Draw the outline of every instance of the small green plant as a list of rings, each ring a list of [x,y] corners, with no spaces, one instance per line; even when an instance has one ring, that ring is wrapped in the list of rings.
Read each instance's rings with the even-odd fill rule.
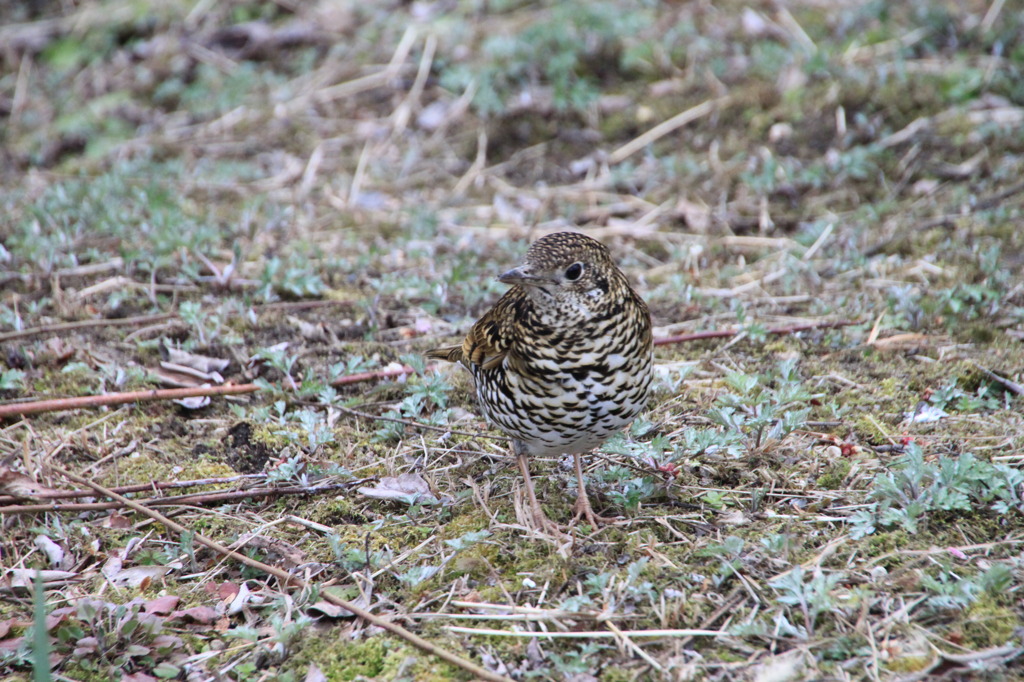
[[[237,344],[241,342],[241,338],[226,324],[224,315],[219,312],[212,312],[204,309],[201,303],[194,301],[183,301],[179,307],[178,313],[184,323],[189,327],[191,334],[187,342],[181,345],[187,349],[206,347],[214,343]],[[165,339],[164,343],[171,345]]]
[[[973,395],[964,391],[957,386],[958,381],[955,376],[947,383],[933,392],[929,399],[932,404],[943,410],[953,410],[963,413],[971,413],[996,410],[1002,407],[1002,401],[999,396],[992,394],[990,385],[980,385]]]
[[[313,263],[309,259],[293,252],[285,261],[276,256],[267,260],[260,275],[260,285],[257,290],[257,296],[264,301],[276,301],[280,293],[293,298],[300,298],[317,296],[323,293],[325,286]]]
[[[453,388],[441,374],[434,373],[407,385],[407,396],[393,409],[386,412],[384,416],[399,419],[416,420],[433,425],[442,425],[448,422],[448,394]],[[372,437],[375,442],[391,442],[399,440],[404,432],[404,425],[398,422],[383,422]]]
[[[608,646],[597,642],[588,642],[576,650],[559,652],[552,651],[548,653],[554,668],[560,675],[561,679],[568,679],[591,678],[596,668],[593,661],[598,653],[608,648]]]
[[[765,375],[756,375],[733,373],[727,375],[725,381],[730,390],[717,398],[715,407],[710,412],[711,419],[736,434],[741,434],[748,450],[758,449],[769,440],[780,440],[788,434],[804,425],[810,410],[798,407],[814,397],[803,385],[796,372],[796,360],[786,360],[776,370]]]
[[[298,360],[298,355],[294,354],[288,353],[286,344],[277,344],[277,345],[260,349],[256,354],[257,358],[264,361],[268,366],[279,371],[287,379],[294,381],[293,374],[295,366]],[[268,384],[266,388],[271,388]]]
[[[24,388],[24,384],[25,372],[14,369],[0,370],[0,390],[20,390]]]
[[[924,572],[921,576],[921,586],[931,594],[926,603],[934,609],[961,609],[971,605],[984,595],[995,597],[1003,595],[1013,582],[1013,575],[1011,567],[1004,563],[994,563],[986,570],[970,578],[960,575],[947,565],[941,567],[936,577]]]
[[[346,544],[339,536],[331,534],[326,537],[335,563],[346,572],[351,573],[368,569],[372,571],[391,562],[393,558],[390,551],[371,551],[368,546],[362,547]]]
[[[735,536],[728,536],[722,544],[711,545],[699,551],[698,556],[712,557],[719,559],[719,567],[717,573],[711,578],[714,585],[719,588],[740,570],[742,563],[745,544],[742,538]]]
[[[601,471],[600,478],[602,482],[612,487],[606,493],[613,503],[628,510],[637,510],[641,503],[654,496],[659,489],[656,481],[650,477],[636,476],[636,472],[629,468],[616,466],[609,466]]]
[[[851,519],[851,535],[856,539],[871,533],[878,527],[888,528],[897,524],[909,533],[916,533],[930,513],[943,511],[978,512],[986,507],[998,514],[1024,511],[1024,501],[1021,497],[1024,473],[1015,468],[978,459],[971,453],[966,453],[957,458],[941,457],[933,462],[926,462],[921,447],[913,442],[908,445],[906,454],[897,461],[891,471],[876,476],[870,494],[872,501],[870,509],[857,512]]]
[[[811,576],[807,577],[802,567],[798,566],[769,584],[778,592],[777,600],[784,605],[798,607],[804,627],[796,627],[802,639],[813,636],[816,623],[821,614],[836,609],[839,604],[833,594],[834,589],[843,578],[843,574],[838,572],[827,574],[817,569]],[[791,624],[796,619],[786,618]]]
[[[305,458],[300,454],[289,457],[275,467],[268,474],[267,479],[268,483],[280,483],[285,482],[294,484],[301,487],[308,487],[310,483],[304,462]],[[284,435],[288,436],[293,435],[292,432],[285,432],[277,431],[275,435]]]

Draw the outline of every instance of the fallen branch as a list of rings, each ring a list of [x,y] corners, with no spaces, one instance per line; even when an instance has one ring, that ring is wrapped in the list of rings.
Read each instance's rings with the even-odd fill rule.
[[[177,313],[162,313],[157,314],[123,318],[82,320],[35,327],[0,334],[0,343],[8,341],[46,333],[54,333],[94,327],[125,326],[130,326],[154,323],[171,319],[177,317]]]
[[[1007,378],[1001,376],[982,366],[976,362],[972,362],[972,364],[983,374],[1003,387],[1008,391],[1018,396],[1024,394],[1024,386]]]
[[[731,338],[747,330],[712,330],[708,331],[689,333],[654,339],[655,346],[689,342],[699,340],[717,338]],[[818,322],[766,330],[766,334],[777,335],[787,335],[809,330],[820,329],[838,328],[858,324],[858,322],[849,320]]]
[[[734,637],[729,631],[715,630],[685,629],[641,630],[632,630],[616,632],[606,631],[519,631],[473,628],[458,626],[445,626],[446,630],[453,633],[522,638],[585,638],[613,638],[623,635],[629,637]]]
[[[356,481],[309,487],[259,488],[241,490],[223,491],[141,499],[136,502],[152,507],[186,505],[199,506],[251,498],[260,498],[299,494],[312,495],[350,488],[356,485],[362,485],[375,479],[361,479]],[[57,503],[13,505],[0,507],[0,514],[23,514],[47,512],[72,512],[95,511],[125,508],[121,502],[109,502],[56,504]]]
[[[146,483],[115,487],[110,489],[120,494],[162,490],[162,489],[192,487],[233,483],[244,480],[259,479],[265,479],[268,474],[261,473],[257,474],[244,474],[228,477],[209,478],[181,481],[157,481]],[[70,499],[94,496],[95,492],[91,490],[55,490],[51,492],[34,494],[31,499],[36,500],[53,500]],[[0,495],[0,505],[14,504],[21,499],[10,495]]]
[[[77,483],[88,486],[97,492],[119,502],[160,523],[168,529],[180,534],[193,533],[194,542],[241,563],[278,578],[284,586],[290,586],[300,589],[309,588],[307,582],[276,567],[266,564],[234,551],[200,534],[193,531],[161,514],[89,480],[74,474],[56,465],[51,465],[52,470]],[[386,630],[424,651],[459,667],[480,679],[496,682],[512,682],[509,678],[499,675],[463,658],[424,639],[393,622],[372,613],[327,591],[321,591],[321,598],[349,611],[356,616],[376,626]]]
[[[156,389],[67,398],[33,401],[0,406],[0,419],[13,416],[23,416],[42,413],[94,407],[117,405],[128,403],[179,399],[193,397],[248,394],[256,392],[261,389],[256,383],[246,383],[171,389]],[[405,366],[395,369],[372,371],[343,376],[331,382],[332,387],[404,375],[414,372],[413,368]]]

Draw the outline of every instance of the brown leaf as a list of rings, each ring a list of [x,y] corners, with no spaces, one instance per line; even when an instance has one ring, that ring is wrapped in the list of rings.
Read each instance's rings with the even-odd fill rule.
[[[408,473],[395,477],[386,477],[382,479],[373,487],[359,487],[358,492],[369,497],[401,501],[411,505],[421,502],[428,504],[437,502],[436,498],[431,494],[429,484],[419,474]]]
[[[164,566],[137,566],[112,572],[103,571],[112,584],[121,587],[131,587],[145,589],[150,584],[153,579],[160,578],[167,574],[171,569]]]
[[[67,344],[61,337],[51,337],[44,343],[44,356],[41,360],[41,365],[51,361],[55,364],[62,364],[75,355],[77,349],[72,345]]]
[[[207,606],[197,606],[188,609],[176,611],[172,613],[168,616],[168,620],[174,620],[178,619],[190,621],[202,624],[209,624],[214,622],[218,619],[218,614],[214,608]]]
[[[127,517],[115,511],[106,518],[103,523],[104,527],[108,527],[114,529],[124,529],[131,528],[133,524]]]
[[[146,602],[143,608],[146,613],[164,615],[172,612],[180,601],[180,597],[173,595],[165,595]]]
[[[899,350],[927,345],[932,341],[927,335],[918,333],[903,333],[870,341],[867,343],[879,349],[892,350]]]
[[[0,640],[0,652],[13,652],[18,650],[22,645],[24,641],[24,637],[16,637],[16,638],[5,640]]]
[[[215,591],[217,596],[221,601],[228,600],[233,600],[240,590],[239,585],[226,581],[217,586]]]
[[[306,556],[302,550],[295,546],[276,538],[248,534],[244,534],[239,538],[238,545],[260,549],[271,555],[275,555],[281,559],[281,563],[287,568],[293,568],[305,562]]]
[[[188,352],[161,344],[160,349],[161,357],[167,362],[195,370],[201,373],[208,374],[224,371],[230,364],[230,360],[212,357]]]
[[[182,372],[172,371],[162,367],[148,370],[152,378],[160,382],[161,384],[175,388],[190,388],[202,385],[206,380]]]
[[[58,494],[57,490],[43,486],[24,474],[12,470],[6,467],[0,467],[0,494],[6,494],[21,499],[37,499],[42,495],[48,495]]]

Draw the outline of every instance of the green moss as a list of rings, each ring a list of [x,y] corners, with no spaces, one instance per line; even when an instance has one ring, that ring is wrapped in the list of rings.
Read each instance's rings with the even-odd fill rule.
[[[366,678],[385,680],[392,680],[401,677],[429,682],[439,682],[465,678],[460,670],[426,655],[404,643],[387,636],[379,635],[359,641],[352,641],[340,635],[334,627],[311,637],[303,638],[300,650],[288,661],[286,669],[305,672],[314,663],[329,680],[343,682]]]
[[[861,437],[869,442],[886,442],[890,434],[883,430],[882,425],[877,419],[873,419],[867,416],[863,416],[856,419],[854,429]]]
[[[822,488],[828,490],[836,490],[841,488],[852,467],[851,462],[847,459],[840,459],[834,461],[828,465],[823,473],[818,479],[818,485]]]
[[[974,603],[965,613],[963,617],[962,628],[965,646],[974,649],[982,649],[1001,646],[1014,639],[1014,634],[1022,625],[1020,618],[1008,607],[998,604],[993,597],[987,596]]]
[[[879,382],[878,386],[882,393],[891,397],[895,397],[898,393],[900,388],[905,382],[893,377],[888,377]]]
[[[600,676],[601,682],[632,682],[636,677],[636,673],[627,670],[621,667],[610,667],[602,670]]]
[[[929,666],[933,661],[932,657],[922,654],[914,654],[894,658],[887,662],[885,668],[892,672],[904,674],[917,672],[922,670]]]
[[[867,548],[867,556],[876,557],[891,553],[897,550],[907,547],[910,543],[910,536],[904,531],[898,530],[887,532],[877,532],[871,535],[866,540]]]
[[[106,484],[119,485],[164,480],[187,480],[233,476],[237,473],[229,466],[206,454],[199,455],[197,459],[190,455],[177,458],[152,457],[149,453],[137,452],[119,462],[116,470],[112,470],[104,480]]]

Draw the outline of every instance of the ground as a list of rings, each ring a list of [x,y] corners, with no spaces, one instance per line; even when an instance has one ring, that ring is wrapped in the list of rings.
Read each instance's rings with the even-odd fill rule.
[[[624,2],[128,2],[6,3],[0,10],[0,416],[0,675],[6,679],[124,679],[447,680],[480,676],[330,602],[340,597],[480,667],[494,679],[590,680],[1019,678],[1022,627],[1024,288],[1024,16],[1014,2]],[[464,371],[423,361],[424,350],[455,342],[505,288],[493,278],[520,260],[532,238],[557,230],[581,230],[603,241],[651,308],[656,329],[657,384],[646,413],[587,459],[587,483],[598,512],[619,519],[608,527],[571,526],[573,542],[559,542],[527,529],[520,477],[501,435],[482,420]],[[532,462],[547,515],[569,524],[576,491],[570,459]],[[112,402],[111,394],[227,382],[245,388],[235,395]],[[88,482],[115,488],[137,506],[87,488]],[[96,395],[89,406],[37,402]],[[289,587],[276,568],[305,581]],[[246,555],[226,555],[206,538]]]

